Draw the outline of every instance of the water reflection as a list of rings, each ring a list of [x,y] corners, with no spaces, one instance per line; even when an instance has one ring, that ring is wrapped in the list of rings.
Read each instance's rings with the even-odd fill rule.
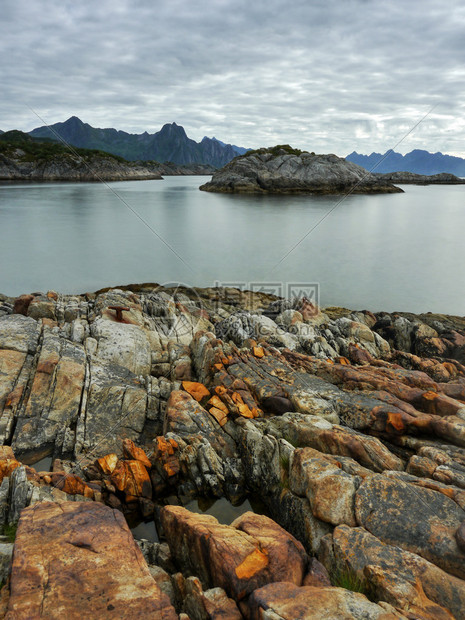
[[[405,194],[362,196],[350,195],[302,242],[298,243],[338,201],[337,197],[287,196],[250,196],[213,194],[199,191],[198,187],[208,177],[168,177],[161,181],[112,183],[111,187],[183,258],[184,263],[103,184],[53,184],[0,186],[0,292],[12,295],[39,290],[54,289],[64,293],[82,292],[131,282],[178,281],[199,286],[210,286],[215,282],[320,282],[321,304],[380,310],[432,311],[465,314],[465,302],[462,292],[465,284],[463,231],[465,227],[464,186],[405,186]],[[296,248],[282,260],[295,244]]]

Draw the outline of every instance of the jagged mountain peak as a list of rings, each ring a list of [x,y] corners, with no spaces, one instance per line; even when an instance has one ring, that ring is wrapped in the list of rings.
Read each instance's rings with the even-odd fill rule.
[[[57,134],[64,140],[75,147],[99,149],[125,158],[129,160],[156,160],[162,163],[168,161],[178,164],[204,164],[216,167],[222,167],[238,154],[238,147],[227,145],[216,139],[212,141],[208,139],[198,143],[188,137],[183,127],[175,122],[164,124],[160,131],[150,134],[146,132],[139,134],[131,134],[111,128],[102,129],[93,127],[75,116],[71,116],[67,121],[34,129],[29,135],[36,137],[47,137],[55,139]]]

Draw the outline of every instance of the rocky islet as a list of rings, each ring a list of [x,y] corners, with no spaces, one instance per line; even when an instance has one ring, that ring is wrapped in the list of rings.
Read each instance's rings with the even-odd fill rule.
[[[0,602],[7,618],[82,616],[123,617],[198,618],[464,618],[465,601],[465,320],[445,315],[352,311],[340,308],[320,309],[307,300],[291,301],[235,289],[165,289],[151,284],[78,295],[34,294],[0,298],[0,521],[6,535],[0,546],[0,567],[5,581]],[[227,526],[210,516],[190,512],[182,506],[195,497],[225,497],[234,502],[248,494],[260,495],[266,515],[247,512]],[[134,541],[123,516],[157,521],[161,542]],[[32,464],[47,455],[52,458],[51,471],[37,471]],[[18,525],[15,543],[6,537]]]
[[[227,193],[278,194],[336,194],[353,193],[362,194],[403,192],[384,177],[377,177],[358,165],[332,154],[316,154],[294,149],[288,145],[280,145],[275,147],[258,149],[237,157],[212,175],[212,180],[200,187],[202,191]]]

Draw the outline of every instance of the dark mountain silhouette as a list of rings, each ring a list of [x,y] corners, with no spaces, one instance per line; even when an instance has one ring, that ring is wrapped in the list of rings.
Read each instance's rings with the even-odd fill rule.
[[[199,144],[188,137],[183,127],[175,123],[165,124],[160,131],[153,134],[145,132],[141,134],[132,134],[111,128],[102,129],[93,127],[74,116],[63,122],[54,124],[49,127],[45,126],[37,128],[30,132],[31,136],[36,137],[57,139],[57,134],[68,143],[76,147],[102,150],[123,157],[128,160],[155,160],[161,162],[169,161],[178,164],[207,164],[217,167],[222,167],[240,153],[231,145],[224,144],[217,140],[204,137]]]
[[[465,177],[465,159],[440,153],[431,153],[427,151],[416,149],[405,155],[391,151],[387,151],[384,155],[379,153],[374,152],[370,155],[365,155],[354,152],[347,156],[346,159],[363,167],[368,170],[378,173],[403,172],[408,172],[426,175],[430,175],[442,173],[451,173],[461,177]]]

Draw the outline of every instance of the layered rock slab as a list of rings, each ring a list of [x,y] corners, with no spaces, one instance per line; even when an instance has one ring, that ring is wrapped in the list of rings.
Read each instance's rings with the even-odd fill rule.
[[[10,584],[10,596],[6,616],[7,620],[29,620],[35,618],[59,619],[64,618],[159,618],[165,620],[174,620],[177,616],[166,595],[157,587],[121,513],[99,504],[66,502],[61,504],[46,502],[26,508],[22,513],[16,537]]]
[[[235,601],[240,601],[254,590],[274,581],[286,581],[298,585],[302,583],[307,561],[307,557],[303,547],[296,539],[268,517],[246,512],[230,526],[220,524],[213,516],[194,514],[181,507],[169,506],[162,510],[161,519],[170,549],[177,563],[185,569],[198,576],[204,587],[222,587]]]

